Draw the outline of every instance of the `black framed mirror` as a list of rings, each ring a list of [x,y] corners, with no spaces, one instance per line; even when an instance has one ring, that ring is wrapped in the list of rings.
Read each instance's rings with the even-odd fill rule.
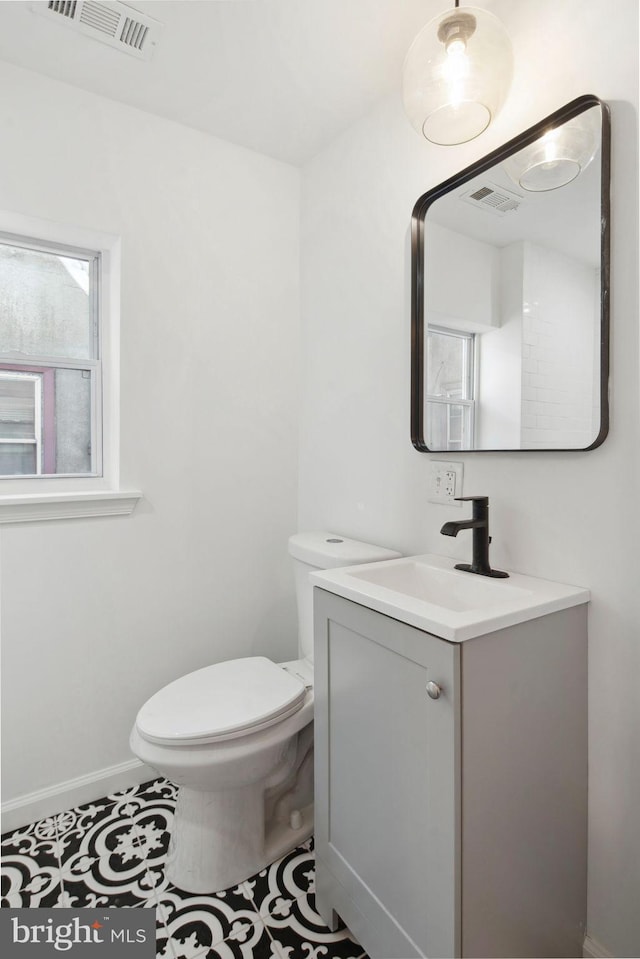
[[[412,214],[412,333],[411,438],[416,449],[424,452],[546,450],[589,450],[601,445],[608,433],[609,317],[609,234],[610,124],[608,107],[594,95],[580,97],[418,199]]]

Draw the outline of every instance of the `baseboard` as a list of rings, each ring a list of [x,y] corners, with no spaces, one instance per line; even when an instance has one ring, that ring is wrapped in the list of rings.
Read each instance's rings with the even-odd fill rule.
[[[97,800],[116,791],[156,778],[159,774],[135,758],[126,762],[99,770],[89,774],[9,800],[0,806],[2,820],[1,829],[5,833],[75,807],[81,804]]]
[[[613,954],[604,948],[601,943],[600,943],[589,935],[587,935],[583,944],[583,959],[614,959]]]

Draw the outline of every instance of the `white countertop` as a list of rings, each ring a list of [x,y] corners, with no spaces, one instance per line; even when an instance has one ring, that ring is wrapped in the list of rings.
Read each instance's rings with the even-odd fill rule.
[[[484,577],[455,569],[456,559],[430,554],[410,557],[310,573],[310,581],[316,586],[450,641],[461,642],[480,635],[588,602],[591,597],[588,589],[510,572],[506,579]]]

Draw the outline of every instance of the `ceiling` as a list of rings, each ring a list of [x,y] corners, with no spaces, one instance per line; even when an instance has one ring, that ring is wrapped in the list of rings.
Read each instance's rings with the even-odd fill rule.
[[[581,175],[560,189],[541,192],[527,192],[515,184],[506,173],[503,164],[499,163],[460,186],[455,185],[446,193],[438,198],[428,210],[427,221],[436,222],[461,234],[500,248],[524,240],[561,252],[594,268],[599,268],[601,256],[601,153],[599,152]],[[482,186],[503,190],[519,199],[520,205],[516,210],[504,215],[497,214],[488,206],[475,207],[462,199]]]
[[[417,31],[447,4],[442,0],[133,0],[129,5],[165,25],[151,61],[141,60],[80,34],[63,23],[33,13],[29,0],[5,0],[0,3],[0,58],[12,63],[189,126],[290,163],[299,164],[310,158],[373,106],[378,99],[399,88],[404,55]]]

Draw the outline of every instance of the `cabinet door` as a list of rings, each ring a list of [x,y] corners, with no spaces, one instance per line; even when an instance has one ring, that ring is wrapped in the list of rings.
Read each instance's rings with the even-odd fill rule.
[[[459,796],[458,647],[385,616],[315,588],[315,677],[316,841],[319,905],[342,916],[374,959],[459,955]],[[443,689],[438,699],[430,698],[426,689],[430,681]]]

